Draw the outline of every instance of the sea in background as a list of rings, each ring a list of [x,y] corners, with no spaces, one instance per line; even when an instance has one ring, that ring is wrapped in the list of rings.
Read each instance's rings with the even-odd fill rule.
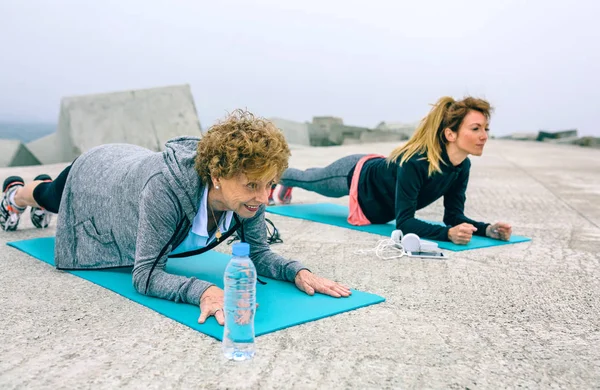
[[[24,143],[27,143],[50,134],[55,132],[57,125],[53,123],[25,122],[16,122],[0,121],[0,139],[13,139],[18,140]]]

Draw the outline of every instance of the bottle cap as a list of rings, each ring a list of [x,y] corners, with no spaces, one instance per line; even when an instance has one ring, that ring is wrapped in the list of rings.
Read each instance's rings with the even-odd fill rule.
[[[250,251],[250,247],[248,243],[242,242],[238,243],[236,243],[232,245],[232,251],[234,256],[249,256]]]

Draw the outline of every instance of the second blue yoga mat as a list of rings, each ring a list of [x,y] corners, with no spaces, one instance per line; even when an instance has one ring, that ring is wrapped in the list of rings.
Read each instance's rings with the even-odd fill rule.
[[[342,205],[326,203],[319,203],[317,204],[305,204],[283,205],[271,206],[267,208],[267,212],[279,215],[302,219],[350,229],[352,229],[377,234],[384,236],[390,237],[393,230],[395,230],[395,223],[382,224],[376,225],[356,226],[352,225],[347,222],[348,212],[348,207]],[[519,236],[512,236],[509,241],[505,241],[497,240],[485,237],[473,236],[469,244],[465,245],[458,245],[451,242],[430,240],[438,243],[440,248],[455,251],[461,251],[516,243],[530,241],[530,238]],[[425,221],[431,223],[440,223],[436,222]]]
[[[352,290],[352,295],[347,298],[335,298],[319,294],[310,297],[297,289],[293,283],[261,277],[268,284],[264,285],[257,284],[257,301],[259,305],[255,318],[255,332],[258,336],[296,325],[385,301],[383,297],[368,293]],[[130,267],[110,270],[98,270],[66,271],[117,293],[194,329],[220,340],[223,334],[223,327],[219,325],[212,316],[203,324],[198,324],[199,310],[198,306],[149,297],[138,293],[133,287]],[[187,276],[194,276],[200,279],[209,281],[223,288],[223,274],[230,257],[221,253],[210,251],[203,254],[186,258],[168,260],[166,271],[172,273]],[[8,245],[18,249],[42,261],[54,266],[54,237],[48,237],[7,243]]]

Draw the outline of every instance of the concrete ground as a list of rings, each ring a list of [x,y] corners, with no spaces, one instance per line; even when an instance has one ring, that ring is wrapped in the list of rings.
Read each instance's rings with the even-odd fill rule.
[[[91,388],[95,389],[130,388],[158,389],[182,388],[599,388],[600,384],[600,151],[584,148],[537,143],[491,140],[481,158],[474,157],[466,210],[472,219],[511,222],[515,234],[532,237],[532,242],[449,254],[449,261],[407,259],[381,260],[364,249],[373,248],[381,236],[268,214],[280,230],[285,243],[272,246],[281,254],[299,259],[321,275],[340,281],[354,288],[386,296],[386,302],[284,330],[257,338],[258,356],[252,361],[239,364],[222,359],[219,342],[94,284],[55,269],[4,244],[8,241],[54,235],[54,227],[44,232],[34,229],[26,216],[18,232],[0,232],[0,388]],[[372,145],[295,149],[290,166],[305,168],[325,164],[353,152],[389,153],[394,144]],[[65,164],[40,167],[0,169],[0,178],[19,173],[28,181],[41,172],[57,175]],[[440,201],[417,214],[424,219],[441,219],[442,210]],[[294,202],[315,202],[327,199],[299,190],[294,193]],[[344,205],[346,199],[333,200]]]

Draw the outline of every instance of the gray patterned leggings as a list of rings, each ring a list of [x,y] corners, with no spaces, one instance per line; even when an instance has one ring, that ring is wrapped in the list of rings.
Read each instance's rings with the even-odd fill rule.
[[[337,198],[349,195],[349,186],[347,178],[348,174],[365,154],[356,154],[342,158],[323,168],[311,168],[303,171],[298,169],[288,168],[283,174],[279,182],[281,185],[289,187],[297,187],[329,197]]]

